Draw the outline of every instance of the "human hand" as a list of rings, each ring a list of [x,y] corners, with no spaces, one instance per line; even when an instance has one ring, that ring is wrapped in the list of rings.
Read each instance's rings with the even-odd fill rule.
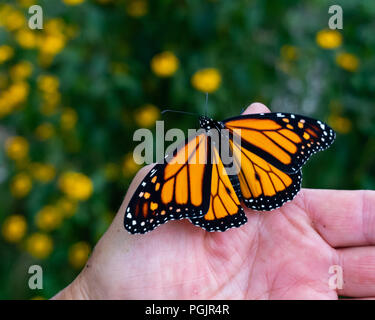
[[[86,266],[72,284],[56,295],[55,299],[278,299],[337,299],[338,295],[363,298],[375,297],[375,191],[347,191],[302,189],[294,200],[273,211],[260,213],[245,208],[248,222],[243,226],[222,232],[207,232],[193,225],[187,220],[171,221],[144,235],[131,235],[123,228],[124,211],[134,191],[152,166],[147,166],[140,171],[133,181],[114,221],[98,243]],[[330,266],[340,266],[343,271],[343,289],[336,290],[329,285]],[[270,112],[264,105],[255,102],[244,113]]]

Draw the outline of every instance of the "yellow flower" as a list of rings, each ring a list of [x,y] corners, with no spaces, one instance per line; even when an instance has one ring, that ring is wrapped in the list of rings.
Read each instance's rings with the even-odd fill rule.
[[[13,136],[15,137],[11,137],[6,140],[5,145],[6,152],[9,158],[13,160],[19,160],[24,158],[27,156],[29,149],[29,145],[26,139],[20,136]]]
[[[50,182],[55,176],[56,171],[53,165],[49,164],[37,163],[32,163],[30,167],[30,170],[34,178],[39,181],[45,183]]]
[[[7,45],[4,45],[0,46],[0,64],[3,63],[13,57],[14,53],[14,49]]]
[[[14,242],[12,243],[18,242],[23,238],[26,232],[27,226],[26,220],[24,216],[20,215],[11,215],[4,220],[2,227],[2,234],[5,240],[9,242]]]
[[[62,34],[46,34],[40,42],[39,45],[40,50],[42,54],[48,55],[52,55],[53,56],[62,51],[65,46],[66,42],[66,37]]]
[[[43,207],[37,214],[35,218],[36,225],[42,230],[45,231],[51,231],[55,229],[61,225],[63,216],[62,215],[58,208],[50,205],[46,205],[48,206]]]
[[[220,85],[221,81],[221,76],[218,70],[214,68],[209,68],[205,69],[202,69],[198,71],[192,76],[191,81],[192,84],[194,88],[200,91],[204,92],[211,93],[217,90]]]
[[[10,70],[10,75],[13,80],[18,82],[27,78],[31,75],[32,71],[32,65],[30,62],[26,61],[22,61],[17,64],[13,66]]]
[[[43,259],[49,256],[53,249],[53,243],[52,239],[49,235],[42,233],[33,233],[26,241],[26,250],[34,257],[39,259]]]
[[[44,27],[45,32],[49,34],[60,34],[64,32],[66,27],[66,26],[63,19],[59,18],[49,19],[45,24]]]
[[[76,243],[70,247],[68,257],[69,255],[69,262],[73,267],[78,269],[83,267],[85,264],[88,258],[91,251],[90,246],[87,242],[85,242],[81,241],[81,242]]]
[[[16,105],[21,103],[25,101],[29,93],[29,87],[28,83],[27,83],[23,81],[12,84],[8,89],[8,93],[7,91],[9,103],[13,104],[11,105]]]
[[[150,127],[154,125],[156,120],[160,117],[160,113],[159,109],[155,106],[151,104],[146,104],[135,111],[135,120],[138,126],[143,127]]]
[[[75,6],[73,5],[78,5],[84,2],[84,0],[63,0],[63,1],[66,5]]]
[[[355,55],[348,53],[342,52],[344,53],[341,53],[337,54],[336,59],[336,63],[342,68],[348,71],[353,72],[357,71],[359,66],[359,60]]]
[[[57,201],[56,205],[65,217],[69,217],[73,216],[77,209],[77,203],[76,201],[69,198],[61,198]]]
[[[328,119],[328,124],[337,132],[342,134],[346,134],[350,132],[352,127],[352,123],[350,119],[348,118],[336,115],[331,115]]]
[[[325,49],[334,49],[339,47],[342,43],[342,35],[336,30],[330,30],[326,29],[318,32],[316,36],[316,41],[319,46]]]
[[[148,10],[148,2],[144,0],[131,0],[127,2],[126,11],[128,14],[129,15],[136,18],[141,17],[147,14]]]
[[[122,169],[123,174],[126,178],[130,178],[131,177],[139,170],[141,166],[137,164],[134,160],[133,155],[133,153],[129,152],[124,158]]]
[[[39,76],[37,80],[38,88],[42,91],[46,93],[54,93],[58,90],[59,86],[59,80],[56,76],[50,75],[41,75],[43,76]]]
[[[55,131],[53,125],[49,123],[43,123],[37,127],[35,131],[35,135],[42,141],[50,139],[54,134]]]
[[[26,25],[26,19],[22,13],[18,11],[14,10],[13,11],[6,15],[4,20],[2,23],[5,27],[7,29],[10,31],[14,31],[23,27]]]
[[[26,196],[30,191],[32,187],[32,183],[31,179],[28,174],[22,173],[20,173],[15,176],[12,178],[10,189],[13,196],[17,198],[21,198]]]
[[[81,173],[69,171],[62,174],[59,179],[59,188],[69,197],[76,200],[87,200],[92,194],[93,190],[93,186],[92,182],[89,177]]]
[[[15,38],[19,45],[23,48],[28,49],[32,49],[36,47],[38,43],[38,38],[37,34],[33,31],[29,29],[20,29],[16,34]]]
[[[297,59],[298,55],[298,51],[296,47],[291,45],[283,45],[280,51],[281,51],[281,57],[286,60],[292,61]]]
[[[154,73],[160,77],[168,77],[173,75],[177,70],[179,65],[179,61],[177,57],[171,52],[169,51],[165,51],[154,56],[151,61],[151,68]]]
[[[70,130],[74,128],[78,119],[78,116],[75,110],[71,108],[64,108],[62,113],[61,115],[60,124],[62,129],[66,130]]]

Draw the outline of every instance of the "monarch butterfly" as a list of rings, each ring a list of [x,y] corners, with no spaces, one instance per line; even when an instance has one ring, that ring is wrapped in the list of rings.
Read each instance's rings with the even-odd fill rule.
[[[241,202],[248,208],[259,211],[270,211],[293,199],[300,189],[302,178],[301,168],[311,155],[329,147],[335,139],[335,132],[325,123],[311,118],[289,113],[262,113],[237,116],[223,121],[217,121],[201,115],[198,123],[204,132],[191,136],[172,153],[166,156],[166,162],[156,164],[146,176],[137,188],[125,210],[124,225],[127,231],[133,234],[145,233],[170,220],[187,218],[195,225],[209,231],[223,231],[233,227],[239,227],[247,222]],[[219,132],[219,138],[223,139],[222,128],[229,132],[229,148],[233,159],[232,164],[237,167],[237,174],[228,174],[228,164],[224,164],[220,155],[220,147],[212,141],[212,132]],[[198,156],[206,161],[190,161]],[[237,136],[237,130],[241,130],[241,135]]]

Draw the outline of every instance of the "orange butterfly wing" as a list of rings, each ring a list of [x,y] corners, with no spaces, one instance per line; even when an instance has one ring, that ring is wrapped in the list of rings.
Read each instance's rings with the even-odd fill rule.
[[[140,184],[131,199],[128,206],[125,211],[124,224],[125,228],[131,233],[145,233],[152,230],[161,224],[169,220],[173,220],[191,217],[198,217],[202,216],[207,212],[209,205],[209,190],[206,186],[210,184],[211,178],[211,162],[209,156],[211,147],[206,134],[200,134],[187,140],[182,147],[178,148],[174,153],[166,157],[167,163],[155,165]]]
[[[260,211],[269,211],[277,208],[287,201],[292,200],[301,188],[302,175],[301,170],[293,174],[289,174],[285,173],[253,153],[239,146],[231,140],[230,145],[233,153],[235,164],[239,169],[238,177],[239,179],[242,198],[246,206],[252,209]]]
[[[224,122],[226,127],[235,138],[240,136],[241,145],[237,144],[237,139],[230,140],[231,149],[239,172],[238,176],[240,183],[242,198],[247,207],[257,210],[272,210],[279,207],[284,203],[293,199],[300,189],[302,179],[301,166],[309,159],[311,155],[330,146],[336,137],[333,130],[321,121],[293,114],[281,113],[266,113],[246,115],[229,119]]]
[[[263,114],[255,114],[245,115],[224,120],[225,128],[229,129],[232,133],[236,130],[241,130],[241,147],[250,151],[284,172],[289,173],[296,173],[309,158],[313,154],[329,147],[333,142],[335,138],[335,133],[329,126],[318,120],[293,114],[283,113],[267,113]]]
[[[247,219],[241,206],[238,196],[239,190],[235,190],[238,186],[237,176],[230,175],[227,174],[225,167],[220,157],[217,149],[213,147],[213,155],[212,172],[210,194],[210,205],[208,210],[204,217],[191,219],[190,220],[193,224],[199,226],[208,231],[224,231],[229,228],[238,227],[246,223]]]

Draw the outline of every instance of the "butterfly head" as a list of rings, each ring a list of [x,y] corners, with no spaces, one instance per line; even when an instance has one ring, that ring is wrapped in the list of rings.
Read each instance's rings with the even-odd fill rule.
[[[204,116],[200,116],[199,118],[199,122],[200,128],[202,128],[208,131],[208,130],[215,129],[219,129],[222,127],[218,121],[216,121],[211,118]]]

